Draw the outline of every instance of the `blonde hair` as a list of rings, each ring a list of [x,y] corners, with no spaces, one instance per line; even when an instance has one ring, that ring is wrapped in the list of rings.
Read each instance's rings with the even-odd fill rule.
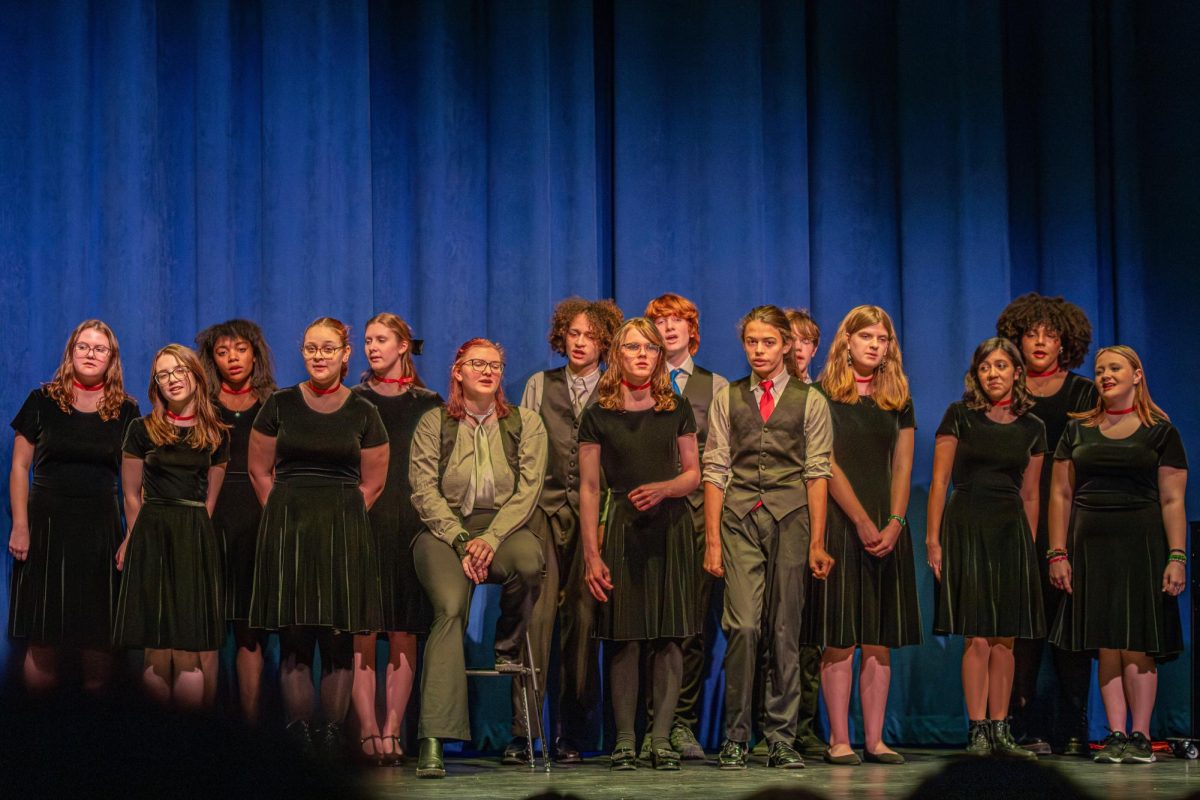
[[[881,306],[861,305],[850,310],[840,323],[833,337],[828,356],[818,379],[830,400],[847,404],[857,403],[859,399],[849,355],[848,341],[850,336],[871,325],[882,324],[889,337],[889,343],[883,359],[871,378],[872,398],[878,407],[887,410],[902,410],[911,400],[908,380],[904,372],[902,353],[891,318]]]
[[[103,379],[104,388],[97,410],[102,420],[109,421],[118,417],[123,403],[130,398],[123,388],[123,375],[117,338],[109,326],[99,319],[88,319],[78,324],[67,340],[60,363],[51,380],[42,386],[48,397],[56,402],[62,412],[71,414],[76,391],[74,385],[76,378],[73,365],[73,352],[80,335],[86,330],[95,329],[108,338],[110,351]]]
[[[165,400],[154,375],[154,366],[161,356],[172,356],[191,373],[195,386],[194,394],[196,423],[193,429],[192,447],[214,452],[222,442],[224,431],[230,427],[220,419],[210,396],[207,374],[196,353],[186,346],[172,343],[167,345],[158,351],[152,360],[149,393],[152,409],[145,419],[145,427],[152,442],[157,446],[176,444],[180,439],[178,428],[168,421]]]
[[[671,387],[669,375],[666,366],[666,347],[661,335],[654,324],[646,317],[636,317],[625,321],[613,336],[607,359],[607,369],[600,379],[597,388],[597,404],[608,410],[623,410],[624,406],[621,383],[624,378],[621,348],[631,331],[637,331],[649,342],[661,348],[651,378],[651,392],[655,400],[654,411],[670,411],[676,408],[677,396]]]
[[[1168,415],[1152,401],[1148,388],[1148,382],[1139,356],[1131,347],[1124,345],[1111,345],[1097,350],[1094,361],[1098,361],[1103,354],[1107,352],[1120,356],[1130,363],[1132,369],[1143,372],[1142,380],[1134,386],[1134,409],[1143,425],[1150,427],[1161,421],[1169,421]],[[1106,413],[1106,408],[1102,397],[1098,396],[1096,407],[1090,411],[1070,413],[1070,416],[1081,420],[1083,425],[1089,427],[1097,427]]]

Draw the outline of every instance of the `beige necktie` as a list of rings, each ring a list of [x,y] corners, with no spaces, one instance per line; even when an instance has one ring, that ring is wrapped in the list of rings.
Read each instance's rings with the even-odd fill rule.
[[[582,378],[575,378],[573,382],[573,399],[574,413],[577,418],[581,414],[586,402],[587,394],[586,381]]]
[[[496,489],[489,442],[484,422],[492,413],[491,409],[482,416],[467,412],[477,423],[473,432],[474,464],[471,486],[467,494],[467,504],[471,507],[462,509],[464,516],[477,509],[491,509],[495,507]]]

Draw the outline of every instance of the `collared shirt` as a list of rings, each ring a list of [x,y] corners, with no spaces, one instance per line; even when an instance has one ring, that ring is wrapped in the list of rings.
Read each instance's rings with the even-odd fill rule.
[[[696,366],[692,356],[688,355],[682,363],[677,366],[672,366],[668,361],[667,368],[669,373],[677,369],[682,371],[675,376],[675,382],[681,393],[686,389],[687,382],[690,376],[694,373]],[[713,373],[713,391],[714,395],[729,384],[728,380],[720,375]]]
[[[539,371],[530,377],[526,383],[520,403],[521,406],[540,413],[544,390],[545,372]],[[584,398],[588,398],[593,393],[602,373],[598,366],[585,376],[577,376],[567,364],[564,376],[570,396],[574,402],[577,390],[575,382],[581,380],[585,391]],[[576,417],[580,414],[582,410],[576,409]]]
[[[808,390],[804,420],[805,434],[805,460],[803,474],[805,480],[831,478],[832,427],[830,411],[825,397],[815,390]],[[730,450],[729,389],[728,384],[716,392],[709,410],[709,432],[704,454],[703,479],[724,490],[729,479],[732,458]],[[785,369],[772,379],[771,395],[777,403],[787,385],[790,376]],[[752,392],[757,405],[764,392],[759,377],[751,375]]]
[[[474,481],[475,463],[475,426],[469,417],[460,422],[455,443],[439,488],[438,477],[441,442],[441,409],[435,408],[422,415],[413,436],[410,463],[410,479],[413,505],[423,521],[433,534],[449,544],[465,530],[456,511],[473,506]],[[480,537],[496,550],[505,537],[525,525],[531,515],[541,491],[546,469],[547,447],[544,425],[538,414],[513,406],[510,413],[521,413],[522,431],[518,451],[520,479],[516,486],[503,446],[499,424],[495,417],[489,418],[484,424],[493,470],[495,517]]]

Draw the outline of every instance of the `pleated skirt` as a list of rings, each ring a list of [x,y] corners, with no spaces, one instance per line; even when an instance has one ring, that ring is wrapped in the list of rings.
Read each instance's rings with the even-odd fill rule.
[[[1069,542],[1072,570],[1072,593],[1063,597],[1049,639],[1061,648],[1078,651],[1112,648],[1146,653],[1161,662],[1171,660],[1184,650],[1178,599],[1161,591],[1167,556],[1167,545],[1159,504],[1151,503],[1133,507],[1087,508],[1077,506],[1073,509]]]
[[[28,503],[30,537],[29,552],[25,561],[14,561],[10,587],[9,634],[15,638],[26,638],[37,643],[107,650],[112,646],[113,618],[118,596],[119,578],[114,559],[123,535],[118,499],[115,494],[87,497],[64,496],[49,489],[32,487]]]
[[[1039,638],[1046,636],[1046,626],[1034,540],[1019,496],[1016,492],[954,489],[946,506],[942,527],[942,580],[935,585],[936,599],[934,633],[940,635]]]
[[[261,508],[248,477],[229,475],[223,484],[213,516],[213,523],[219,542],[222,567],[223,613],[227,621],[245,621],[249,619],[250,600],[252,592],[258,533],[261,517]]]
[[[919,644],[923,641],[911,535],[907,525],[903,528],[892,552],[880,559],[866,552],[854,526],[840,508],[830,503],[826,533],[826,548],[836,562],[828,579],[820,580],[810,577],[805,611],[804,640],[805,644],[841,648],[868,645],[895,648]]]
[[[432,621],[432,607],[425,591],[419,581],[414,564],[412,542],[422,528],[419,520],[405,520],[398,512],[398,504],[385,494],[373,507],[369,516],[378,558],[382,601],[382,630],[390,632],[427,633]]]
[[[383,629],[378,557],[361,492],[356,484],[315,481],[276,482],[265,505],[259,528],[250,611],[250,626],[272,630],[293,626],[319,626],[352,633],[378,632]]]
[[[613,586],[607,602],[598,604],[595,634],[598,638],[625,641],[688,637],[700,631],[696,585],[699,579],[699,567],[691,511],[684,498],[668,498],[647,512],[638,512],[624,494],[613,493],[607,524],[602,556],[610,570]]]
[[[207,510],[201,505],[181,505],[149,499],[142,505],[127,548],[112,641],[117,647],[207,651],[219,649],[224,639],[225,625],[221,607],[220,567],[219,548]]]

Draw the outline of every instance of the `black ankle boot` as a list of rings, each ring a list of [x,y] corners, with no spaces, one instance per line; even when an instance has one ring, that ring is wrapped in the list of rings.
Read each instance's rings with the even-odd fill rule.
[[[443,757],[443,746],[441,740],[436,738],[422,738],[418,744],[419,750],[416,768],[416,777],[421,778],[444,778],[446,774]]]

